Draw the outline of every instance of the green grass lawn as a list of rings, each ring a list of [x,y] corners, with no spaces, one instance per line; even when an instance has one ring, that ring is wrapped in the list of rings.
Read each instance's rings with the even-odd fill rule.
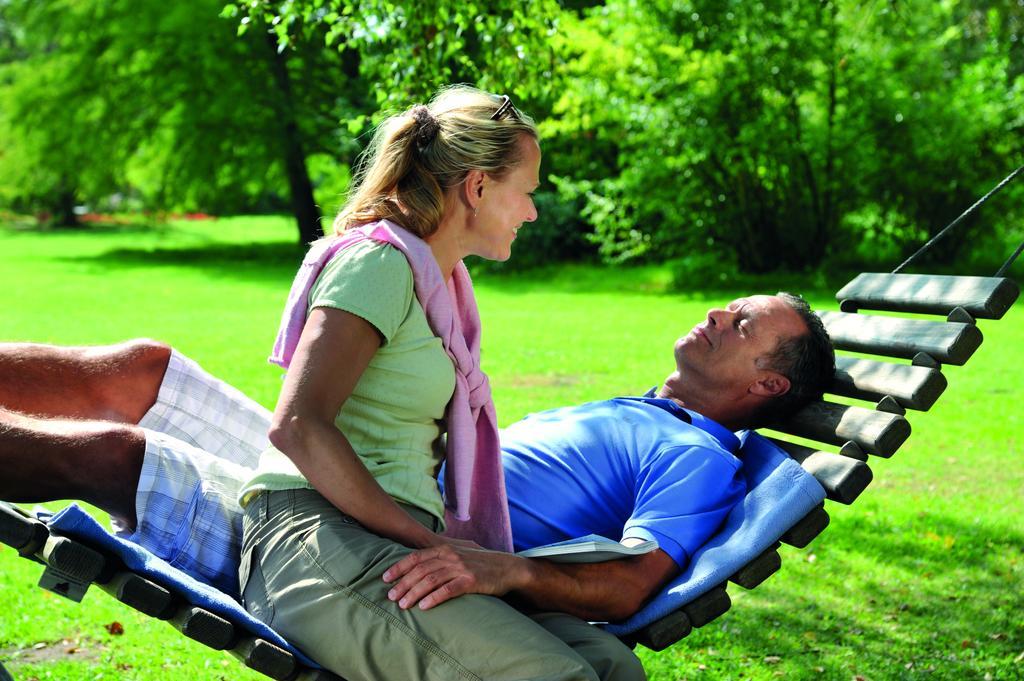
[[[872,460],[876,480],[852,508],[829,504],[832,526],[805,550],[783,547],[783,570],[753,592],[730,586],[734,607],[729,613],[662,653],[640,650],[651,679],[897,678],[1024,679],[1024,552],[1022,426],[1024,319],[1020,304],[999,323],[981,323],[987,340],[966,369],[948,368],[950,388],[931,413],[909,415],[915,434],[893,460]],[[292,225],[280,217],[239,219],[47,233],[0,228],[0,284],[5,292],[0,319],[0,339],[97,344],[146,335],[172,343],[267,406],[273,406],[280,373],[265,362],[299,253],[291,243]],[[525,275],[480,275],[476,285],[485,327],[483,355],[503,425],[535,410],[645,390],[670,371],[672,343],[713,305],[728,302],[724,293],[665,294],[669,273],[657,267],[629,270],[571,266]],[[0,658],[18,679],[258,679],[225,654],[213,652],[182,637],[165,624],[140,616],[94,589],[79,606],[36,588],[38,568],[4,547],[0,549]],[[816,306],[835,307],[828,290],[809,288],[803,292]],[[124,634],[107,633],[112,622],[122,623]]]

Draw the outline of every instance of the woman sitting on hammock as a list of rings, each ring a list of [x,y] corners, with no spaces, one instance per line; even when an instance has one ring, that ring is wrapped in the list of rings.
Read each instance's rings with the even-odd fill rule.
[[[240,584],[246,608],[326,667],[350,679],[598,679],[594,666],[607,666],[607,658],[621,658],[619,679],[644,675],[634,655],[613,637],[589,627],[587,645],[575,651],[553,631],[573,632],[577,625],[567,615],[527,616],[498,598],[477,594],[461,596],[432,609],[405,608],[389,600],[384,572],[415,549],[448,544],[463,552],[475,545],[509,551],[511,542],[494,413],[486,377],[479,369],[480,330],[470,280],[462,260],[467,254],[506,261],[519,226],[537,218],[531,194],[538,185],[540,154],[535,126],[505,98],[458,86],[444,91],[428,106],[417,106],[384,122],[375,136],[363,174],[334,224],[335,235],[313,245],[294,282],[272,360],[288,368],[269,435],[272,445],[239,496],[245,512]],[[441,500],[434,474],[442,459],[447,461],[446,503]],[[447,454],[441,454],[442,423],[447,426]]]

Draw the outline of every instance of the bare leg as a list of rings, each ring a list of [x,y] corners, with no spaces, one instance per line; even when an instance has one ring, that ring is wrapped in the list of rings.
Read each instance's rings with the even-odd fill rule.
[[[0,499],[18,502],[39,502],[63,499],[77,499],[93,504],[131,527],[136,525],[135,497],[145,450],[145,436],[141,429],[132,425],[102,421],[39,419],[0,408],[0,464],[4,473],[0,478]]]
[[[114,345],[102,346],[65,347],[27,343],[0,343],[0,408],[41,416],[58,418],[103,420],[135,424],[155,402],[170,355],[170,347],[162,343],[146,339],[137,339]]]

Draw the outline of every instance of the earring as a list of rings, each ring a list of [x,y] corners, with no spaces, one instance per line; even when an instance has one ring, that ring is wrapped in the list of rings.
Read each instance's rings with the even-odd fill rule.
[[[478,208],[474,208],[474,217],[476,217],[478,216],[478,212],[479,208],[477,207]]]

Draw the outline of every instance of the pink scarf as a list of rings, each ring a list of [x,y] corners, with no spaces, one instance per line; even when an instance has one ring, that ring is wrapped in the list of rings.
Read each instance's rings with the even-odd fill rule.
[[[422,240],[396,224],[382,220],[350,229],[341,235],[315,242],[304,259],[294,280],[284,310],[279,331],[269,361],[288,369],[306,319],[309,292],[321,271],[336,253],[353,244],[369,239],[390,244],[406,255],[413,273],[415,291],[432,330],[440,339],[455,368],[456,383],[453,395],[446,408],[447,436],[445,476],[446,536],[472,540],[486,548],[511,552],[512,541],[495,412],[488,380],[479,365],[481,326],[469,273],[460,260],[447,284],[429,246]]]

